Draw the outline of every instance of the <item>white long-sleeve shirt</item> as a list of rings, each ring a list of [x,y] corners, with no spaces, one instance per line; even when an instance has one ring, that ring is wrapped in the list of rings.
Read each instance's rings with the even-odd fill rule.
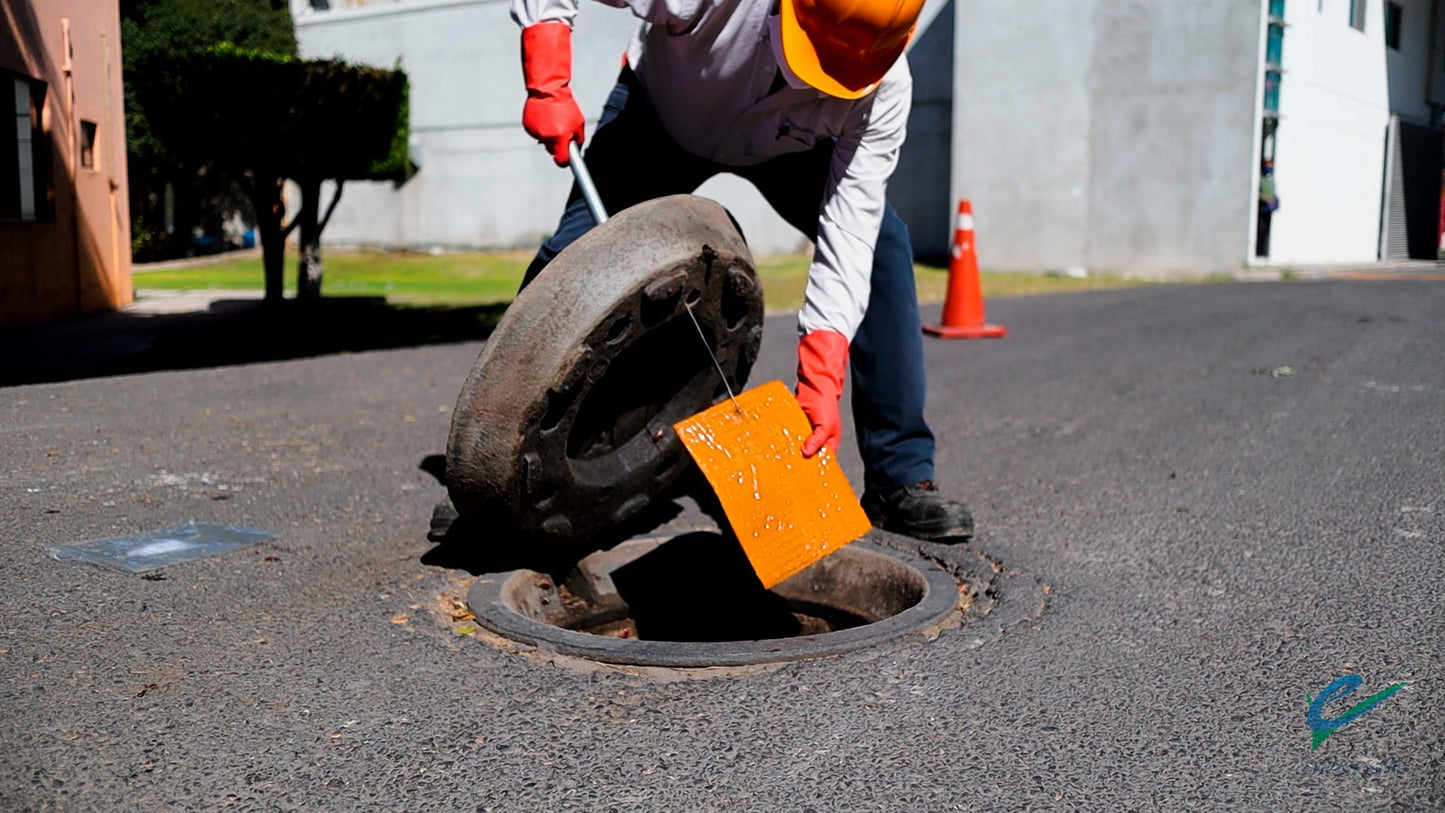
[[[756,165],[782,154],[810,150],[820,139],[835,137],[837,141],[819,215],[815,252],[798,321],[801,334],[822,328],[837,331],[852,340],[869,302],[872,259],[883,216],[887,181],[897,164],[911,105],[911,78],[905,58],[898,59],[873,92],[856,101],[836,98],[812,89],[785,88],[768,94],[779,68],[770,39],[768,16],[775,0],[597,0],[608,5],[629,9],[643,21],[629,45],[628,57],[668,133],[686,151],[728,166]],[[523,27],[545,21],[573,22],[579,0],[511,0],[512,17]]]

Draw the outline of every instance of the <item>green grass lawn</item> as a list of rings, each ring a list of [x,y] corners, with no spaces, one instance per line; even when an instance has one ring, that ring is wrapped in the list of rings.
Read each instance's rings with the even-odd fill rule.
[[[469,306],[511,301],[532,253],[516,251],[442,253],[437,255],[410,252],[334,251],[324,254],[323,296],[384,296],[392,304]],[[136,270],[132,278],[135,289],[204,290],[257,290],[263,288],[263,269],[259,256],[182,269]],[[1123,287],[1150,283],[1103,276],[1075,279],[1038,274],[984,272],[980,279],[985,298]],[[801,255],[758,257],[757,268],[763,281],[765,300],[770,311],[795,310],[802,302],[809,258]],[[946,269],[918,264],[915,274],[920,301],[942,301],[947,285]],[[295,256],[287,255],[287,291],[294,291]]]

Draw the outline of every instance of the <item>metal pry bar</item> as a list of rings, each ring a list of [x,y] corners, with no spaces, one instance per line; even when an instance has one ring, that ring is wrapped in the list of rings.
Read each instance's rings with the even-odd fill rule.
[[[581,151],[576,141],[571,141],[569,145],[569,165],[589,210],[596,224],[600,225],[608,220],[608,216],[603,206],[590,174],[581,155]]]

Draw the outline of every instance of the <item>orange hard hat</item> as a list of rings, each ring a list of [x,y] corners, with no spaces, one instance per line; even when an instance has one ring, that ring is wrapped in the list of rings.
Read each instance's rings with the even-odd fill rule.
[[[903,52],[915,28],[925,0],[780,0],[780,11],[783,54],[788,66],[797,77],[816,89],[833,96],[850,99],[860,98],[872,90]]]

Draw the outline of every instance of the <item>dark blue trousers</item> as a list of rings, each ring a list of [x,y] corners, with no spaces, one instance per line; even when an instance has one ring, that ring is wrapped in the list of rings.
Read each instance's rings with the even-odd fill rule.
[[[869,305],[850,348],[853,414],[867,489],[889,489],[933,479],[934,436],[924,420],[925,378],[922,354],[922,337],[913,274],[913,259],[907,227],[888,204],[875,248]],[[758,165],[742,167],[725,166],[686,152],[670,138],[631,71],[626,69],[610,95],[596,129],[585,151],[585,159],[605,208],[610,214],[656,197],[691,192],[716,173],[731,172],[752,182],[784,220],[814,240],[833,148],[831,139],[806,152],[787,154]],[[524,288],[558,253],[595,225],[575,183],[555,233],[542,244],[523,281]]]

